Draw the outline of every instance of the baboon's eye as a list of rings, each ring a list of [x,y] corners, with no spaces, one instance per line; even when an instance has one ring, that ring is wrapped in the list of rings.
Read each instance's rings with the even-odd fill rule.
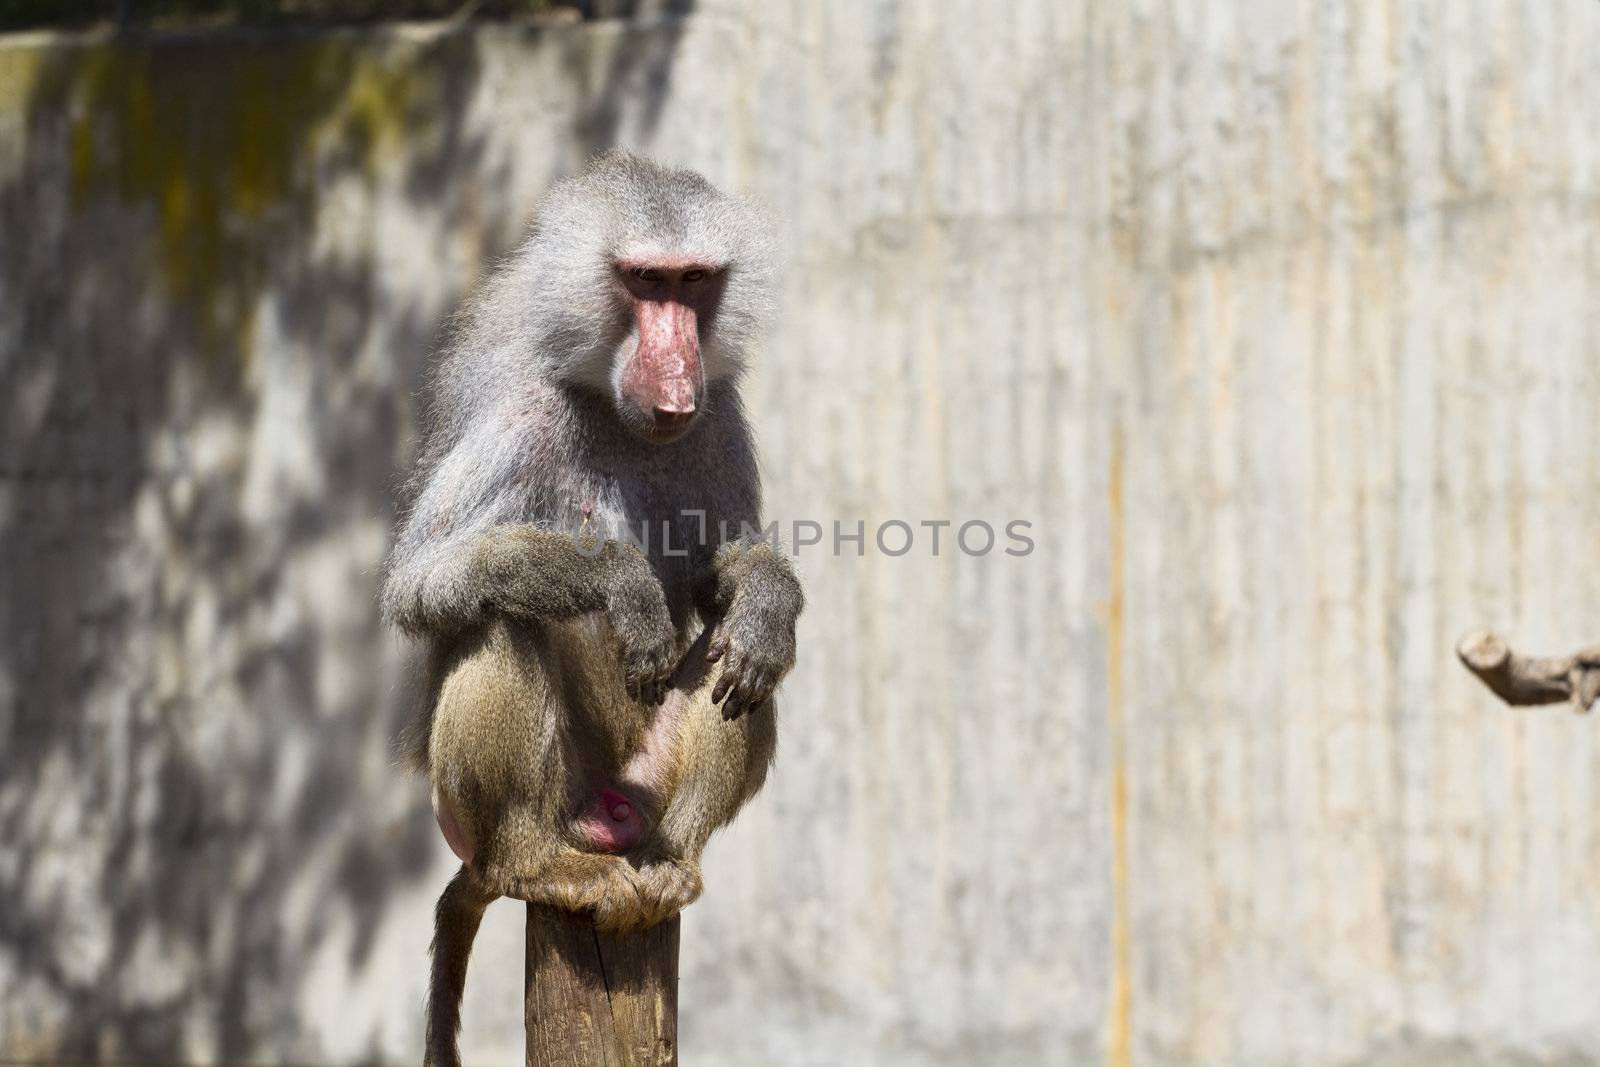
[[[707,273],[705,270],[695,269],[686,272],[683,276],[683,280],[687,283],[695,283],[704,279]]]
[[[649,281],[656,281],[660,280],[660,272],[651,268],[641,266],[632,269],[633,276],[640,280]]]

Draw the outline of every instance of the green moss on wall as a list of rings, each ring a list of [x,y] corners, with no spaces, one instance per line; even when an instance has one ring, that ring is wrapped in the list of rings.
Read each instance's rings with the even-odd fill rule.
[[[25,106],[32,88],[38,81],[39,71],[45,61],[41,49],[25,47],[0,47],[0,110],[14,114]]]
[[[315,38],[285,36],[253,40],[100,45],[59,49],[43,67],[28,72],[31,136],[67,136],[72,203],[80,214],[107,200],[148,207],[154,216],[158,266],[169,295],[194,312],[204,348],[249,354],[250,318],[271,265],[284,256],[309,255],[319,190],[350,173],[370,181],[410,135],[440,118],[436,93],[418,90],[433,83],[438,69],[426,48],[341,37]]]

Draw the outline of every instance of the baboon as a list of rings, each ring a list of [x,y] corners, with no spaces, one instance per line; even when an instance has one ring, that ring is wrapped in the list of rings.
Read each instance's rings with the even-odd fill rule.
[[[698,174],[612,152],[548,193],[524,242],[462,306],[431,380],[424,441],[385,576],[382,602],[387,619],[427,643],[427,689],[406,747],[430,773],[438,825],[463,864],[437,904],[426,1061],[455,1065],[460,993],[473,937],[486,904],[501,895],[591,913],[607,933],[639,928],[670,917],[699,896],[702,847],[762,785],[774,751],[773,690],[793,665],[802,591],[785,557],[761,537],[758,464],[738,393],[739,377],[768,317],[774,268],[769,225],[751,204],[720,192]]]

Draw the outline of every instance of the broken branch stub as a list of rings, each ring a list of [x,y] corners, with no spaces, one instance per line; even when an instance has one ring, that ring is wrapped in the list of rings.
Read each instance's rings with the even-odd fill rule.
[[[1587,713],[1600,695],[1600,646],[1589,647],[1566,657],[1532,657],[1514,653],[1505,640],[1490,630],[1469,632],[1458,644],[1457,653],[1463,664],[1509,706],[1527,706],[1569,702],[1577,713]]]

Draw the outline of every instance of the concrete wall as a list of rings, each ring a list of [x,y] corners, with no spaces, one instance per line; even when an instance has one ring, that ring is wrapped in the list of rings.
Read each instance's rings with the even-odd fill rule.
[[[551,179],[614,141],[686,162],[777,205],[791,258],[786,319],[750,389],[776,518],[1031,522],[1031,556],[932,554],[924,530],[907,556],[808,549],[801,667],[785,689],[780,766],[762,798],[708,853],[707,895],[684,919],[683,1032],[686,1063],[753,1064],[1463,1065],[1600,1063],[1600,839],[1593,726],[1558,711],[1508,714],[1450,660],[1452,639],[1482,621],[1555,652],[1600,636],[1600,474],[1594,440],[1600,349],[1590,310],[1600,278],[1600,5],[1572,2],[920,4],[904,0],[711,0],[688,18],[559,27],[176,39],[121,45],[19,37],[0,44],[0,1060],[327,1064],[416,1061],[430,903],[452,866],[417,782],[390,767],[404,647],[378,628],[373,594],[391,520],[391,485],[411,454],[417,377],[441,317]],[[471,977],[464,1043],[473,1064],[520,1063],[520,911],[493,908]]]

